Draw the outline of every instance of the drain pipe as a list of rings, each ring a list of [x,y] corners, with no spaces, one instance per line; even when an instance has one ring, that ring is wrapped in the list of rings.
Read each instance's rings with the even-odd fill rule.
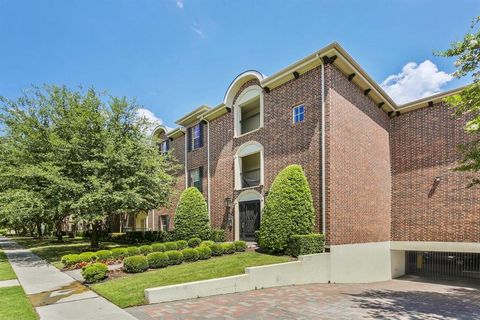
[[[211,221],[211,191],[210,170],[210,122],[204,118],[202,116],[201,121],[205,121],[207,124],[207,194],[208,212],[210,223]]]
[[[325,75],[324,77],[325,72],[324,65],[322,61],[321,68],[321,86],[322,84],[321,93],[321,142],[322,166],[321,170],[322,174],[322,234],[326,237],[326,187],[325,182],[326,184],[326,175],[325,177],[326,172],[325,168],[326,164],[325,153],[326,155],[325,134],[326,119],[325,114]]]
[[[184,157],[184,165],[185,183],[185,189],[189,188],[188,187],[188,170],[187,166],[188,150],[188,141],[189,137],[187,133],[188,133],[188,129],[186,127],[185,130],[185,135],[184,133],[185,138]]]

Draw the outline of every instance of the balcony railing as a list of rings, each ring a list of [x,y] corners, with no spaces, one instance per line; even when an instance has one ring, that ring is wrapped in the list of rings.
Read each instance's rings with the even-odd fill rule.
[[[241,172],[242,184],[242,188],[245,188],[252,187],[260,185],[260,169],[252,169],[254,170],[249,170]]]

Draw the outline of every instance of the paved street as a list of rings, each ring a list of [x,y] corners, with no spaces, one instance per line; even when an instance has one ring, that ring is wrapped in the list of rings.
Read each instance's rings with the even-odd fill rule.
[[[403,280],[394,280],[386,282],[371,284],[323,284],[274,288],[236,294],[144,306],[126,309],[140,320],[163,319],[417,319],[480,319],[480,290],[475,288],[460,287]]]

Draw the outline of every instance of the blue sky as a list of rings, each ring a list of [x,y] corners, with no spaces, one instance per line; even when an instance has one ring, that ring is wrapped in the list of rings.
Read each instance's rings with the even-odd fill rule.
[[[229,83],[240,73],[251,68],[269,75],[334,41],[339,42],[379,84],[388,79],[384,84],[397,101],[407,101],[429,93],[448,89],[467,83],[470,79],[452,80],[449,75],[454,69],[452,60],[434,56],[433,51],[447,48],[452,41],[459,40],[468,30],[470,22],[480,11],[480,1],[469,0],[445,1],[410,0],[394,1],[331,1],[247,0],[238,1],[202,0],[120,0],[46,1],[0,0],[0,95],[12,98],[19,96],[22,90],[30,86],[49,83],[88,87],[92,86],[118,96],[136,97],[138,102],[171,127],[184,114],[202,104],[214,106],[221,102]]]

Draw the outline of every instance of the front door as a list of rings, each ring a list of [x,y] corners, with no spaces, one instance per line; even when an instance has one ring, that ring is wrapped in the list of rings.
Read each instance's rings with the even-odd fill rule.
[[[240,227],[240,239],[247,241],[255,241],[255,231],[259,230],[260,224],[260,203],[259,199],[254,201],[247,201],[239,203]]]

